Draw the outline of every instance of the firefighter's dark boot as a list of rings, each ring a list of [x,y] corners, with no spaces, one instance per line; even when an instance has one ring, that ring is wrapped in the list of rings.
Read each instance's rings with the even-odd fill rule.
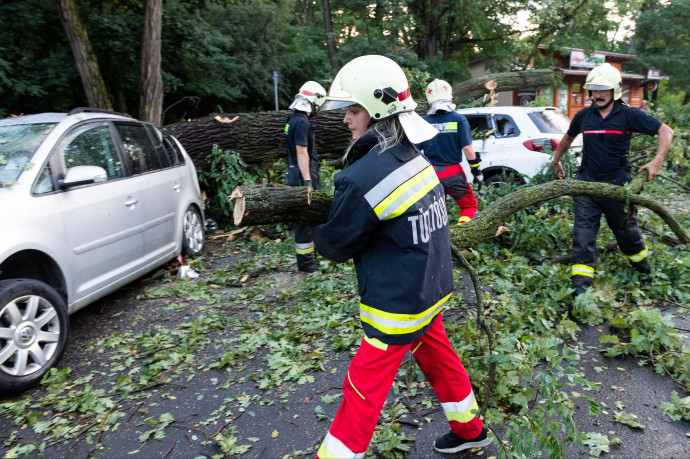
[[[577,275],[571,277],[571,282],[572,286],[575,291],[575,296],[579,295],[585,292],[589,288],[593,286],[593,278],[587,276]]]
[[[631,262],[632,266],[636,270],[640,273],[640,281],[641,285],[647,285],[651,284],[651,279],[650,272],[651,274],[650,263],[649,258],[645,258],[638,262]]]
[[[311,273],[318,269],[318,264],[315,260],[315,252],[305,254],[296,254],[298,269],[300,271]]]

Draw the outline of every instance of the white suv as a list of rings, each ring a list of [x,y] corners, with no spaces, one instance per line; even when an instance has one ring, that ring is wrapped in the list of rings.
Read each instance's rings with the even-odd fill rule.
[[[480,153],[482,170],[486,184],[495,184],[507,181],[518,183],[526,183],[546,165],[550,162],[559,142],[567,131],[570,121],[557,107],[534,107],[500,106],[459,109],[455,110],[467,118],[473,133],[473,149]],[[570,148],[577,152],[582,149],[582,138],[579,134]],[[462,167],[469,172],[467,161],[463,158]],[[468,181],[474,179],[471,174],[467,174]]]
[[[183,253],[191,255],[200,255],[204,246],[203,210],[195,166],[180,143],[153,126],[116,113],[82,108],[66,114],[48,113],[0,120],[0,207],[4,216],[0,231],[0,392],[15,393],[36,385],[61,356],[66,345],[70,314]]]

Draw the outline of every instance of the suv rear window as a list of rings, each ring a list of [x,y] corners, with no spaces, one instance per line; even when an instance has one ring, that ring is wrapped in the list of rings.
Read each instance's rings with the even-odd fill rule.
[[[542,133],[555,134],[562,134],[568,131],[570,123],[569,118],[561,112],[557,110],[545,110],[541,111],[533,112],[528,113],[528,116]]]

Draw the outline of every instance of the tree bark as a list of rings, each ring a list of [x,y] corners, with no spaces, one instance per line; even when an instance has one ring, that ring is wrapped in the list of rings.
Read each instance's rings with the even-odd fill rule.
[[[489,93],[491,89],[487,89],[486,84],[492,80],[496,82],[497,86],[494,91],[498,92],[509,91],[532,87],[551,86],[554,84],[554,70],[550,69],[537,69],[531,70],[490,74],[485,75],[462,82],[453,84],[453,94],[457,101],[461,103],[468,103]]]
[[[162,0],[145,0],[145,6],[144,27],[141,51],[140,82],[139,113],[139,118],[157,126],[161,125],[164,90],[161,74],[161,47],[162,25]]]
[[[240,153],[243,160],[249,164],[269,164],[287,155],[285,142],[284,127],[292,111],[288,110],[268,112],[221,114],[220,117],[232,118],[239,116],[235,123],[221,123],[211,116],[163,127],[164,131],[175,136],[183,145],[198,168],[203,169],[208,165],[207,157],[216,143],[223,150],[234,150]],[[351,139],[351,133],[343,123],[344,110],[333,110],[319,113],[312,119],[316,127],[316,141],[317,151],[320,159],[333,160],[342,156]]]
[[[175,136],[187,150],[198,168],[205,169],[208,163],[206,157],[212,150],[214,144],[225,150],[234,150],[240,153],[243,160],[249,164],[269,164],[286,155],[284,127],[292,111],[287,110],[250,113],[222,113],[219,117],[232,118],[239,115],[238,122],[225,124],[217,121],[215,117],[211,116],[165,126],[164,131]],[[529,87],[552,85],[555,72],[547,69],[493,74],[454,84],[454,96],[459,100],[473,100],[490,92],[484,85],[494,79],[498,85],[496,91],[506,91]],[[351,139],[351,133],[343,123],[344,110],[322,111],[312,119],[316,127],[316,144],[319,157],[326,160],[335,160],[343,155]],[[417,111],[420,115],[426,114],[427,107],[422,96]]]
[[[539,203],[563,196],[586,196],[609,199],[645,207],[658,214],[674,233],[680,242],[690,248],[690,237],[674,217],[660,205],[651,199],[631,193],[630,188],[634,189],[636,185],[632,183],[628,188],[605,183],[589,182],[574,180],[558,180],[530,187],[524,187],[496,201],[477,214],[474,219],[464,224],[451,227],[451,243],[458,249],[469,248],[500,235],[505,221],[518,211]],[[230,197],[236,200],[235,222],[236,226],[248,226],[278,223],[298,223],[310,226],[316,226],[327,221],[332,197],[322,192],[313,191],[311,195],[311,204],[308,204],[306,187],[268,186],[237,187]]]
[[[112,106],[99,67],[96,55],[92,47],[78,9],[75,0],[55,0],[59,16],[65,30],[75,61],[76,66],[90,107],[112,110]]]
[[[336,56],[337,52],[335,43],[330,4],[330,0],[322,0],[322,6],[326,38],[330,61],[332,69],[337,72],[340,67],[339,61]]]

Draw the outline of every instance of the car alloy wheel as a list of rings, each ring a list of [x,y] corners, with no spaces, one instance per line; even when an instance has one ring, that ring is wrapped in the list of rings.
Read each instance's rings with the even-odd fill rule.
[[[186,255],[194,256],[199,255],[202,253],[204,246],[204,226],[199,211],[193,206],[189,206],[185,213],[183,221],[183,231],[182,252]]]
[[[65,304],[62,298],[53,288],[42,282],[29,279],[0,280],[0,391],[4,393],[16,393],[21,392],[39,383],[43,376],[61,357],[66,345],[69,322]]]

